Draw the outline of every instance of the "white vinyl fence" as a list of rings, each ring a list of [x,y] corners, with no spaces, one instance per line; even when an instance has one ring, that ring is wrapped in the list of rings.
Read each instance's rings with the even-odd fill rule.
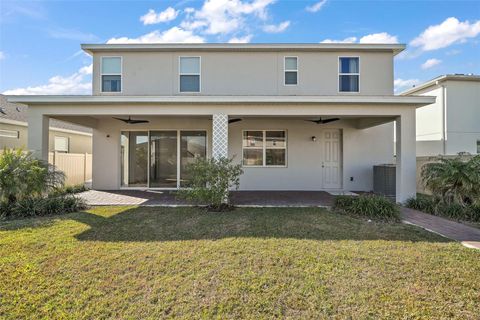
[[[50,152],[49,155],[49,163],[55,166],[57,170],[64,171],[66,178],[65,185],[74,185],[83,184],[87,181],[92,180],[92,155],[87,153],[83,154],[68,153]]]

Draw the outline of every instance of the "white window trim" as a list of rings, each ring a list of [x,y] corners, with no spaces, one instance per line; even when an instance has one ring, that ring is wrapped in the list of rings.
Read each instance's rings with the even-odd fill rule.
[[[298,56],[284,56],[284,70],[283,74],[284,82],[284,86],[298,86],[299,84],[299,60]],[[297,83],[295,84],[286,84],[286,74],[287,70],[289,72],[296,72],[297,74]],[[297,64],[297,69],[286,69],[286,62],[287,58],[296,58]]]
[[[269,130],[253,129],[246,129],[242,131],[241,141],[242,147],[242,157],[241,161],[242,167],[249,168],[287,168],[288,164],[288,133],[286,129],[273,129]],[[244,165],[244,149],[263,149],[263,165]],[[280,149],[285,150],[285,165],[266,165],[266,149]],[[263,138],[263,147],[245,147],[243,142],[245,131],[261,131]],[[285,147],[267,147],[266,142],[266,132],[285,132]]]
[[[360,56],[349,56],[341,55],[343,56],[338,56],[337,63],[337,70],[338,74],[337,79],[337,92],[343,94],[359,94],[361,91],[361,65]],[[358,75],[358,91],[340,91],[340,76],[343,75]],[[357,73],[341,73],[340,70],[340,59],[342,58],[358,58],[358,62],[359,66],[358,65],[359,72]]]
[[[183,94],[196,94],[201,93],[202,89],[201,72],[202,74],[202,65],[201,56],[179,56],[178,59],[178,93]],[[185,92],[181,91],[181,76],[184,75],[198,75],[199,77],[199,90],[198,92],[188,91]],[[181,58],[199,58],[199,73],[182,73],[181,70]]]
[[[123,93],[123,87],[124,83],[123,78],[123,57],[121,56],[101,56],[100,71],[100,87],[101,93],[110,94],[114,94]],[[103,77],[104,75],[109,76],[116,75],[120,75],[120,81],[121,79],[120,86],[120,91],[103,91]],[[120,73],[103,73],[103,59],[106,58],[120,58]]]
[[[4,129],[0,129],[0,137],[10,138],[15,139],[19,139],[20,134],[18,130],[12,130]]]

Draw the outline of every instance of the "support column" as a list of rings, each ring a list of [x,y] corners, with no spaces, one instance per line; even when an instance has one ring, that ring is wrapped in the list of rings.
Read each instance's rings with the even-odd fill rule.
[[[401,203],[405,202],[408,198],[416,196],[416,156],[415,109],[413,106],[411,109],[407,110],[400,116],[396,118],[396,197],[396,201]]]
[[[33,156],[39,159],[43,160],[48,161],[49,141],[49,117],[44,115],[36,110],[30,107],[28,110],[28,149],[32,152]]]
[[[212,157],[216,159],[224,158],[228,158],[228,115],[224,114],[213,114],[212,123]]]

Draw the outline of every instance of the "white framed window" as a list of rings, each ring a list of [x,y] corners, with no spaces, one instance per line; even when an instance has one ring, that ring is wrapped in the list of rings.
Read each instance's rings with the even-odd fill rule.
[[[109,56],[101,57],[101,92],[122,92],[122,57],[116,56],[117,57]]]
[[[184,93],[196,93],[200,92],[201,88],[201,58],[192,56],[180,56],[179,59],[179,92]]]
[[[57,152],[68,153],[69,151],[69,137],[55,136],[54,145],[54,150]]]
[[[339,57],[339,63],[338,61],[339,69],[339,88],[339,92],[351,92],[358,93],[360,90],[360,57]]]
[[[243,166],[254,167],[286,167],[287,163],[287,136],[285,130],[243,130],[242,153],[243,161],[242,162]]]
[[[17,139],[19,138],[19,131],[13,130],[0,130],[0,137],[3,137]]]
[[[289,86],[294,86],[298,84],[298,57],[291,56],[288,56],[284,57],[284,85]]]

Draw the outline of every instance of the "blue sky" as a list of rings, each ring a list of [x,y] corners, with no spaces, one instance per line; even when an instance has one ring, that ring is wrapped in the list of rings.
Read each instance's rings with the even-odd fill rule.
[[[480,74],[480,1],[337,1],[333,0],[311,1],[252,0],[158,1],[0,1],[0,92],[8,94],[89,94],[91,90],[91,58],[80,51],[80,43],[131,42],[285,42],[361,42],[365,43],[396,42],[408,44],[408,50],[395,59],[395,79],[397,90],[402,90],[442,74],[451,73],[471,73]]]

